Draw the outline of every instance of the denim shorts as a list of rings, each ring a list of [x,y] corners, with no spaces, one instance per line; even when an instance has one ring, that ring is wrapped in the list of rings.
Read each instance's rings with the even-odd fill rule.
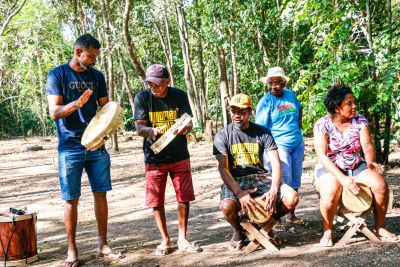
[[[278,147],[278,151],[281,165],[282,174],[282,178],[283,182],[291,187],[296,190],[301,187],[302,167],[304,158],[304,154],[305,146],[303,140],[297,147],[291,148]],[[270,163],[267,156],[266,151],[264,154],[264,161],[268,167],[271,172],[273,171]]]
[[[110,166],[110,157],[104,146],[95,151],[89,151],[84,149],[64,150],[58,152],[59,168],[59,179],[61,190],[61,195],[63,200],[71,200],[81,196],[81,179],[84,168],[87,173],[92,192],[105,192],[112,189],[111,183]]]
[[[260,197],[270,190],[271,185],[271,181],[270,177],[260,176],[256,174],[247,175],[235,178],[235,179],[239,186],[241,190],[244,190],[257,188],[257,191],[250,195],[254,198]],[[225,183],[221,187],[220,202],[225,201],[223,200],[229,199],[234,200],[240,208],[240,203],[238,199]],[[283,184],[279,187],[277,199],[279,203],[285,194],[286,194],[287,190],[292,190],[287,185]]]
[[[343,174],[350,176],[357,176],[367,169],[368,169],[368,166],[366,162],[362,161],[355,169],[351,170],[343,170],[339,168]],[[315,168],[314,175],[314,179],[313,183],[315,186],[318,181],[319,183],[319,181],[323,175],[331,173],[325,169],[322,165],[323,164],[318,163]]]

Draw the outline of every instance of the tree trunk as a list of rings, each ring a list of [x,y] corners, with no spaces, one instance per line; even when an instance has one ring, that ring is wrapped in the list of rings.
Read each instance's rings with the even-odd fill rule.
[[[124,37],[128,51],[131,61],[135,68],[136,72],[137,73],[142,84],[144,84],[145,78],[145,73],[143,65],[140,59],[137,54],[137,50],[134,43],[131,38],[129,32],[129,21],[130,17],[131,5],[132,0],[125,0],[125,8],[123,16],[123,31]]]
[[[107,70],[108,76],[108,81],[109,97],[111,101],[114,101],[115,97],[114,87],[113,64],[113,49],[111,37],[112,34],[110,28],[110,23],[109,16],[108,7],[105,3],[104,0],[100,0],[101,6],[102,7],[103,21],[105,32],[106,47],[107,55],[107,60],[108,66]],[[111,149],[116,152],[119,151],[117,135],[116,131],[112,139],[112,147]]]
[[[125,66],[123,54],[119,51],[118,51],[120,66],[122,73],[122,84],[124,89],[127,93],[130,105],[131,106],[132,116],[134,115],[134,99],[132,94],[131,91],[128,80],[128,75]]]
[[[197,89],[195,77],[191,63],[189,46],[186,28],[186,23],[183,11],[181,6],[175,4],[179,29],[179,34],[181,43],[181,47],[184,61],[185,69],[185,83],[187,87],[188,91],[189,98],[189,102],[192,107],[192,109],[194,120],[194,125],[200,127],[203,129],[204,127],[201,115],[200,103],[199,98],[197,93]]]
[[[233,86],[229,88],[234,89],[231,91],[231,95],[234,95],[239,93],[238,82],[238,78],[237,63],[236,59],[235,42],[235,32],[231,29],[233,28],[229,28],[230,42],[230,47],[232,66],[232,84]]]
[[[198,70],[199,80],[201,99],[201,111],[202,119],[205,123],[206,122],[208,118],[207,103],[207,94],[205,82],[204,65],[203,56],[203,52],[202,41],[201,36],[199,36],[198,41]],[[200,22],[199,18],[197,22]]]
[[[373,64],[369,70],[370,70],[370,75],[371,75],[374,82],[375,83],[377,79],[376,75],[375,56],[373,45],[372,32],[372,26],[370,8],[370,1],[368,0],[366,2],[366,16],[367,28],[366,33],[365,31],[367,41],[369,46],[370,53],[369,55],[372,59]],[[374,114],[374,129],[373,127],[375,145],[376,149],[376,158],[377,162],[382,163],[383,158],[382,157],[382,146],[380,140],[381,142],[380,121],[380,115],[377,111]],[[375,92],[371,92],[375,99],[376,99],[376,94]]]
[[[164,9],[163,14],[164,21],[166,32],[167,42],[167,46],[169,50],[169,57],[170,55],[169,61],[171,65],[171,69],[170,72],[171,76],[174,76],[174,72],[173,61],[173,57],[171,41],[171,37],[169,29],[169,24],[167,14]],[[175,82],[171,80],[171,85],[174,86],[175,86]]]
[[[266,49],[264,43],[261,33],[259,29],[257,29],[257,38],[258,44],[260,51],[262,54],[263,62],[266,67],[269,67],[271,64],[268,57]]]
[[[224,127],[228,126],[228,114],[227,110],[228,104],[229,95],[228,84],[226,66],[225,52],[224,52],[223,48],[217,48],[218,53],[219,71],[220,88],[221,106],[222,110]]]
[[[388,164],[389,160],[390,147],[391,131],[392,118],[391,113],[393,104],[392,101],[393,97],[390,97],[388,101],[387,105],[385,105],[386,110],[385,114],[386,120],[385,119],[384,136],[384,143],[382,159],[384,164]],[[387,14],[387,20],[389,39],[388,50],[388,54],[390,55],[392,51],[393,32],[392,25],[392,15],[391,0],[387,0],[386,4]]]
[[[77,3],[79,11],[80,18],[79,22],[80,20],[81,34],[82,34],[86,32],[86,27],[85,23],[86,21],[86,17],[85,13],[86,14],[83,8],[81,0],[77,0]]]
[[[175,87],[174,76],[172,65],[172,55],[169,55],[170,50],[168,47],[168,45],[162,33],[161,27],[160,26],[155,17],[153,13],[151,13],[153,17],[153,22],[159,36],[160,41],[162,46],[164,55],[167,63],[167,67],[170,75],[170,82],[171,86]]]
[[[39,106],[40,104],[40,118],[42,126],[42,136],[45,137],[47,136],[47,123],[46,125],[47,117],[46,94],[45,93],[45,85],[43,81],[43,73],[40,60],[41,56],[41,52],[39,48],[36,51],[36,57],[38,72],[39,87],[40,97]]]

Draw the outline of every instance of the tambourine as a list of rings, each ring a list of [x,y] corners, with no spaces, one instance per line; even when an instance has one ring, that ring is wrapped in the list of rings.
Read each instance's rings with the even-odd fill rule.
[[[110,137],[114,134],[118,127],[122,122],[122,114],[123,110],[117,102],[110,101],[100,109],[100,110],[92,119],[84,132],[82,137],[81,144],[91,151],[94,151],[100,148],[107,140]]]

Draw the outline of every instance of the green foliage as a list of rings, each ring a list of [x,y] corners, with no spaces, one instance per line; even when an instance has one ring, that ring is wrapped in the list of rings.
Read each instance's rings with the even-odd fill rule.
[[[323,103],[324,96],[331,85],[343,83],[352,87],[358,106],[358,112],[367,117],[371,124],[371,129],[378,143],[382,140],[394,142],[399,141],[400,79],[400,40],[399,1],[392,1],[390,22],[386,1],[344,0],[340,1],[307,0],[291,1],[232,1],[220,0],[210,1],[195,0],[181,2],[187,26],[189,47],[194,72],[198,77],[199,57],[198,45],[201,41],[207,96],[207,119],[222,120],[220,99],[217,48],[222,48],[226,54],[226,64],[229,83],[232,88],[233,65],[231,50],[233,41],[236,57],[240,91],[249,94],[256,104],[265,92],[265,86],[258,80],[266,74],[268,66],[281,65],[292,80],[289,85],[303,104],[303,125],[305,134],[311,134],[315,121],[326,113]],[[68,60],[72,53],[70,41],[76,38],[80,32],[91,32],[101,39],[103,48],[98,67],[106,73],[108,51],[104,41],[104,27],[103,14],[98,1],[49,1],[34,0],[29,2],[12,21],[5,34],[0,39],[2,50],[0,54],[0,101],[9,98],[1,109],[3,116],[0,120],[0,135],[29,134],[39,134],[43,132],[41,121],[46,121],[47,132],[54,132],[54,125],[41,115],[40,102],[44,97],[39,88],[40,80],[38,72],[40,66],[44,75],[42,81],[49,69]],[[167,64],[155,23],[159,25],[165,39],[167,34],[164,16],[168,19],[176,86],[185,90],[184,69],[176,11],[179,1],[133,1],[129,29],[132,40],[135,44],[139,57],[145,68],[154,63]],[[113,59],[116,93],[117,97],[121,95],[122,77],[116,50],[121,51],[125,58],[125,66],[133,94],[141,87],[135,67],[130,60],[122,34],[123,0],[114,5],[108,7],[113,45]],[[124,114],[124,130],[133,130],[131,111]],[[12,1],[6,1],[0,7],[0,19],[3,20]],[[125,93],[122,100],[126,112],[131,109]],[[391,131],[384,130],[384,123],[391,118]],[[371,18],[367,18],[366,5],[370,4]],[[19,116],[16,127],[11,123],[14,116]],[[67,28],[72,35],[66,41],[65,36]],[[234,33],[234,38],[230,40],[230,31]],[[82,24],[82,14],[86,16]]]

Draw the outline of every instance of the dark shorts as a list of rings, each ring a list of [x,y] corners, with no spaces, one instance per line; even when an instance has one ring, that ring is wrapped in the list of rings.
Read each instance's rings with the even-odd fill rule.
[[[170,174],[176,195],[176,200],[179,202],[189,202],[195,199],[190,166],[190,159],[183,160],[171,163],[163,163],[155,164],[145,163],[146,173],[146,206],[153,207],[163,206],[165,201],[165,193],[168,174]]]
[[[340,169],[345,175],[352,176],[357,176],[363,172],[367,169],[368,169],[368,166],[366,162],[362,161],[355,169],[351,170],[344,170]],[[317,164],[316,168],[315,169],[315,173],[314,184],[316,184],[323,175],[331,173],[325,169],[321,164]]]
[[[237,177],[236,181],[241,189],[242,190],[252,189],[257,188],[257,191],[250,195],[254,198],[260,197],[270,190],[271,184],[271,179],[264,176],[260,176],[256,174],[253,174],[245,176]],[[221,187],[220,202],[225,201],[223,200],[229,199],[234,200],[240,208],[240,203],[238,199],[230,189],[224,183]],[[279,189],[278,194],[278,202],[280,202],[288,190],[293,190],[287,184],[282,184]]]

